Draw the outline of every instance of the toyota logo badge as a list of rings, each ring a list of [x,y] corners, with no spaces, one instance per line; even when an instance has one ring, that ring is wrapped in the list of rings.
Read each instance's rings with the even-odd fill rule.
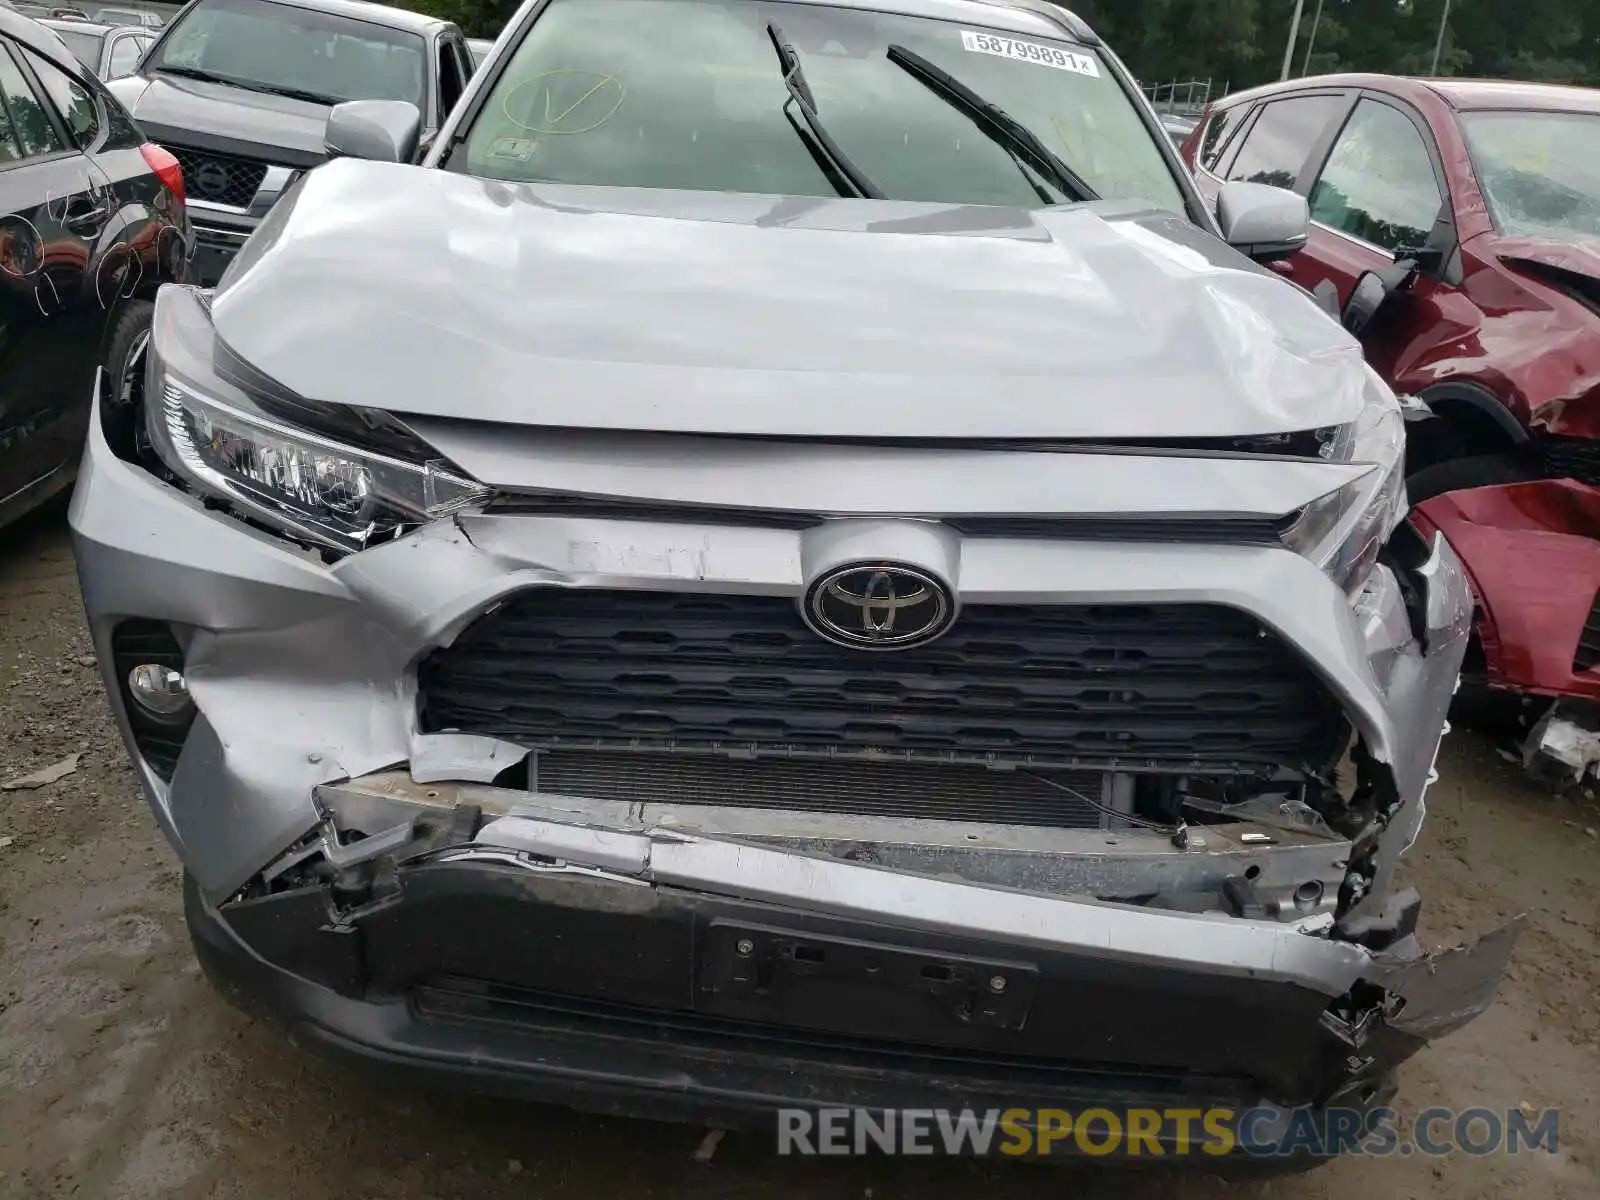
[[[947,631],[955,616],[955,603],[949,588],[931,575],[913,567],[890,563],[867,563],[840,567],[815,580],[808,589],[802,605],[805,621],[821,637],[836,644],[867,650],[905,650],[931,641]]]

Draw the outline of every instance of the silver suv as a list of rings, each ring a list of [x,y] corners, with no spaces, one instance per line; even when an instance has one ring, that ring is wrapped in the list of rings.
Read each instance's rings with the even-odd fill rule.
[[[1397,1063],[1489,1005],[1515,930],[1430,956],[1413,937],[1419,899],[1394,874],[1417,831],[1471,616],[1468,586],[1450,546],[1409,526],[1401,472],[1406,412],[1334,319],[1265,267],[1305,239],[1305,202],[1260,184],[1230,184],[1208,212],[1122,64],[1080,20],[1042,0],[529,0],[419,166],[417,110],[394,101],[341,104],[327,122],[331,161],[286,192],[213,291],[164,288],[149,338],[105,379],[72,515],[85,600],[115,711],[153,807],[186,865],[188,916],[202,963],[228,993],[293,1024],[303,1042],[486,1089],[736,1125],[787,1107],[1114,1106],[1252,1113],[1250,1150],[1295,1106],[1368,1112],[1387,1101]]]

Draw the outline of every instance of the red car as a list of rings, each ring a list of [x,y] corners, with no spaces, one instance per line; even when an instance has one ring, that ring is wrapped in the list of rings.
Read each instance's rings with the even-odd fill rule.
[[[1307,247],[1272,267],[1310,290],[1334,291],[1345,305],[1363,273],[1378,271],[1406,285],[1386,298],[1360,334],[1370,362],[1397,391],[1422,397],[1438,417],[1411,427],[1407,481],[1420,524],[1443,532],[1469,567],[1478,594],[1480,659],[1468,666],[1490,687],[1538,697],[1577,697],[1556,716],[1594,730],[1591,701],[1600,700],[1600,373],[1600,91],[1510,82],[1339,75],[1288,81],[1229,96],[1214,104],[1180,149],[1203,194],[1211,199],[1226,180],[1245,179],[1292,188],[1307,198],[1312,220]],[[1560,760],[1580,773],[1585,766],[1580,749]],[[1547,736],[1544,721],[1528,748]]]

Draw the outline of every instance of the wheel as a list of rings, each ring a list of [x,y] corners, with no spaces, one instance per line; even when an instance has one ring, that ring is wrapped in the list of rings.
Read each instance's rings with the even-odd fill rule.
[[[1545,700],[1490,688],[1487,682],[1485,656],[1478,634],[1474,631],[1463,663],[1461,685],[1451,706],[1451,719],[1462,726],[1519,743],[1549,703]],[[1424,467],[1407,478],[1408,499],[1414,505],[1448,492],[1536,480],[1544,477],[1531,462],[1512,454],[1458,457]]]
[[[1447,459],[1421,468],[1407,477],[1407,491],[1410,502],[1415,505],[1444,493],[1480,487],[1532,481],[1544,477],[1536,466],[1519,457],[1508,454],[1496,454]]]
[[[145,349],[148,342],[154,306],[150,301],[138,299],[125,302],[119,309],[107,337],[103,367],[106,373],[108,402],[102,413],[102,427],[108,443],[119,457],[132,461],[137,455],[137,435],[142,419]]]

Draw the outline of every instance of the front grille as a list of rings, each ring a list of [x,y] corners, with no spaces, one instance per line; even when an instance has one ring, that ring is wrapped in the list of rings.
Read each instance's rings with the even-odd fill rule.
[[[1573,672],[1583,672],[1591,670],[1600,664],[1600,592],[1597,592],[1592,603],[1590,612],[1581,631],[1578,644],[1573,659]]]
[[[533,748],[605,750],[708,750],[733,755],[1044,767],[1200,770],[1224,773],[1327,764],[1343,750],[1345,728],[1338,704],[1299,656],[1252,618],[1235,610],[1209,605],[1114,606],[970,605],[939,641],[903,652],[868,653],[833,645],[810,632],[790,598],[554,588],[516,594],[423,662],[419,674],[421,727],[502,737]]]
[[[473,978],[434,975],[410,988],[411,1009],[424,1020],[444,1023],[518,1028],[533,1032],[546,1044],[550,1035],[599,1035],[622,1045],[632,1042],[673,1046],[695,1056],[711,1054],[724,1064],[754,1056],[765,1064],[791,1064],[796,1073],[820,1068],[835,1085],[846,1088],[868,1073],[878,1085],[909,1071],[942,1081],[953,1090],[1039,1097],[1070,1089],[1080,1109],[1090,1097],[1118,1106],[1135,1094],[1160,1102],[1193,1104],[1200,1094],[1241,1107],[1260,1094],[1240,1080],[1196,1071],[1120,1068],[1109,1062],[1080,1061],[1014,1050],[957,1047],[925,1037],[923,1029],[906,1029],[895,1039],[854,1036],[771,1020],[755,1020],[703,1011],[654,1007],[611,999],[560,995]]]
[[[1187,517],[1174,513],[1157,518],[988,516],[949,516],[940,521],[966,536],[980,538],[1065,539],[1136,542],[1281,545],[1281,533],[1298,519],[1298,512],[1284,518]],[[822,524],[828,517],[817,513],[619,500],[554,494],[503,494],[488,506],[493,513],[799,530]]]
[[[1059,828],[1108,828],[1104,773],[1087,770],[1061,772],[997,771],[978,766],[947,766],[918,763],[885,764],[827,758],[734,759],[704,754],[672,755],[658,752],[548,751],[536,755],[533,782],[539,792],[635,803],[707,805],[934,820],[969,820]]]
[[[188,147],[165,144],[165,148],[177,159],[182,169],[186,194],[189,198],[244,209],[249,207],[261,185],[268,168],[267,164],[251,160]]]
[[[1546,473],[1552,478],[1568,478],[1600,487],[1600,440],[1546,434],[1538,437],[1534,443]]]

